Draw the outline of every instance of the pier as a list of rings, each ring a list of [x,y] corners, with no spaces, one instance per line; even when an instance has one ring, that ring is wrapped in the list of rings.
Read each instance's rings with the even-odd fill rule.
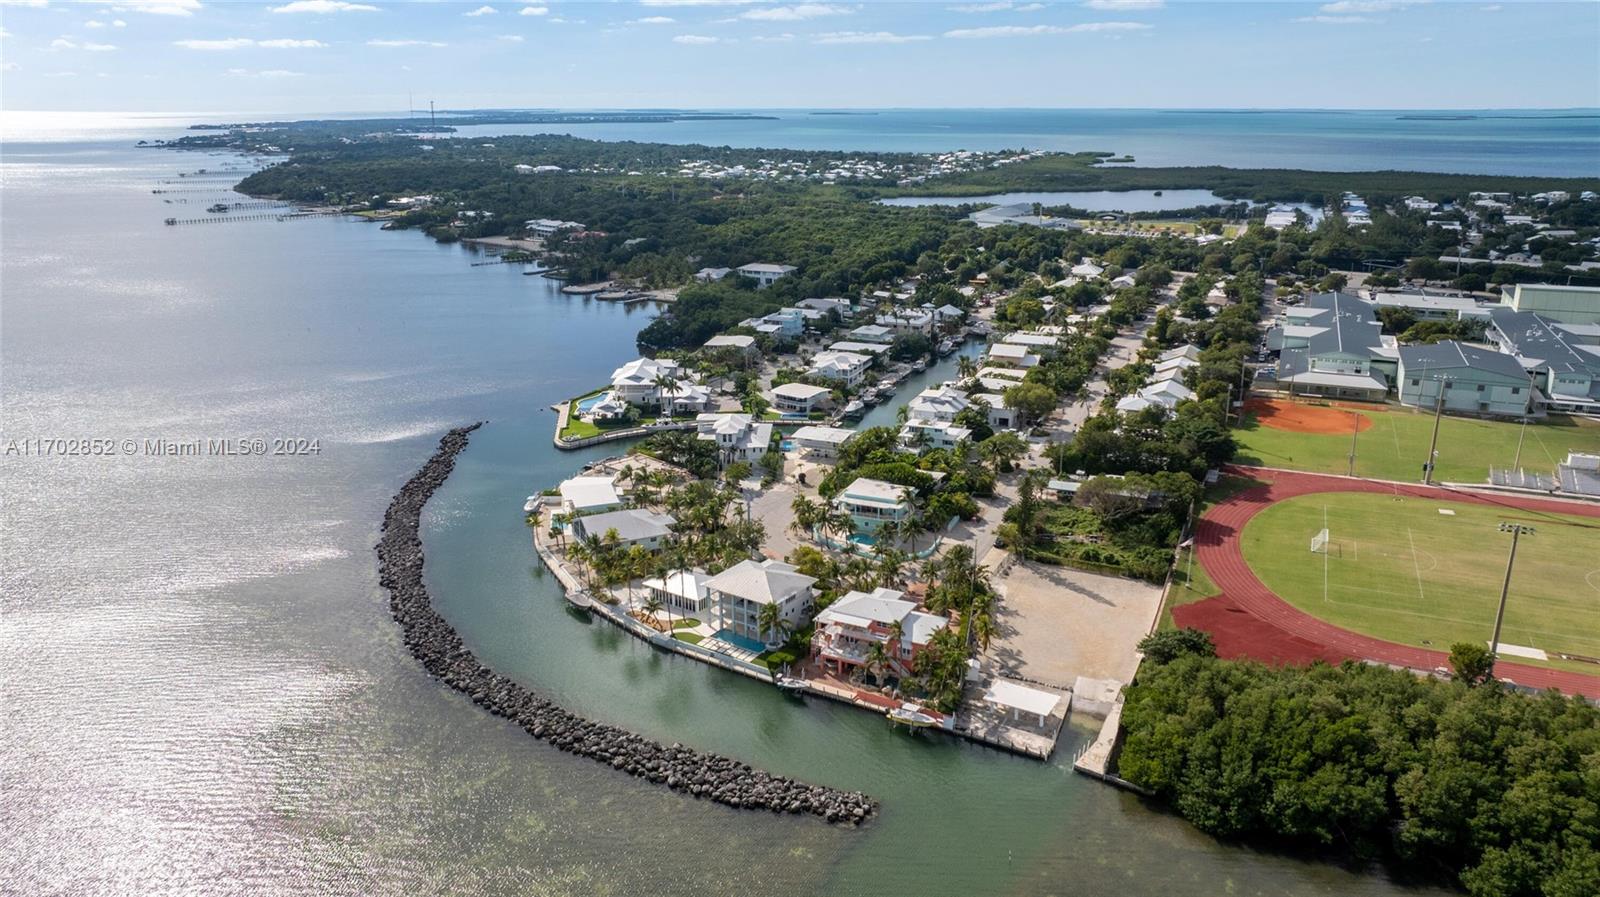
[[[321,210],[317,211],[299,211],[287,213],[258,213],[243,215],[220,215],[202,218],[167,218],[164,223],[169,226],[204,224],[254,222],[273,221],[278,222],[303,219],[342,216],[349,214],[341,210]]]

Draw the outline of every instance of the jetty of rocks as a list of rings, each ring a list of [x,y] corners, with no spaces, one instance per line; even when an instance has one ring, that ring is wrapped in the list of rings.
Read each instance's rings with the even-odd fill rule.
[[[856,825],[873,815],[878,804],[865,794],[810,785],[764,772],[731,758],[702,752],[678,744],[666,745],[616,727],[582,718],[488,668],[465,645],[458,633],[433,607],[423,577],[424,558],[420,535],[420,518],[425,503],[446,480],[480,422],[448,431],[433,455],[392,500],[384,517],[382,538],[376,547],[381,584],[389,591],[391,613],[402,629],[406,647],[428,672],[490,712],[514,722],[530,734],[559,748],[677,791],[737,808],[817,816],[832,823]]]

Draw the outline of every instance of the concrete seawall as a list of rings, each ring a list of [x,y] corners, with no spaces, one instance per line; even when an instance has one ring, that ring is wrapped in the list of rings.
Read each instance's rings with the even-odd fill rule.
[[[420,535],[420,518],[425,503],[452,472],[456,457],[467,447],[469,436],[481,423],[449,430],[433,455],[392,500],[384,517],[382,538],[377,546],[380,582],[390,593],[391,613],[402,628],[406,648],[427,671],[495,715],[511,720],[530,734],[568,752],[588,757],[639,778],[732,807],[811,815],[848,826],[862,822],[876,811],[877,803],[865,794],[809,785],[755,769],[732,758],[697,751],[678,744],[667,746],[621,729],[582,718],[493,671],[476,658],[450,624],[433,608],[423,577],[424,558]]]

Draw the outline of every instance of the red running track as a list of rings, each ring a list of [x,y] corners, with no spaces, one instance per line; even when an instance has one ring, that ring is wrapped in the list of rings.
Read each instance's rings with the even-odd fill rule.
[[[1196,553],[1203,569],[1223,594],[1199,603],[1173,608],[1176,623],[1212,632],[1220,656],[1245,656],[1269,662],[1305,663],[1318,658],[1336,663],[1345,659],[1369,660],[1426,670],[1448,665],[1447,653],[1393,643],[1348,631],[1295,608],[1268,589],[1249,568],[1243,556],[1240,537],[1248,520],[1271,504],[1300,495],[1329,492],[1368,492],[1500,506],[1509,509],[1600,518],[1600,506],[1576,502],[1348,478],[1271,469],[1230,466],[1225,472],[1262,481],[1264,486],[1250,488],[1210,508],[1201,518],[1196,534]],[[1600,677],[1501,661],[1495,666],[1498,677],[1526,686],[1600,698]]]

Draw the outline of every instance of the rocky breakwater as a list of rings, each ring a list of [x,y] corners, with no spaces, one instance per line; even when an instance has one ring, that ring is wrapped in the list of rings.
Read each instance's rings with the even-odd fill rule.
[[[433,607],[423,579],[424,558],[420,535],[420,518],[425,503],[446,479],[479,423],[450,430],[441,440],[437,451],[401,489],[387,509],[377,549],[381,584],[390,591],[391,612],[403,630],[405,645],[427,671],[495,715],[501,716],[562,750],[596,760],[624,772],[691,795],[738,808],[813,815],[835,823],[855,825],[875,813],[877,803],[864,794],[810,785],[763,772],[733,759],[699,751],[677,744],[667,746],[618,728],[582,718],[486,667],[465,645],[458,633]]]

